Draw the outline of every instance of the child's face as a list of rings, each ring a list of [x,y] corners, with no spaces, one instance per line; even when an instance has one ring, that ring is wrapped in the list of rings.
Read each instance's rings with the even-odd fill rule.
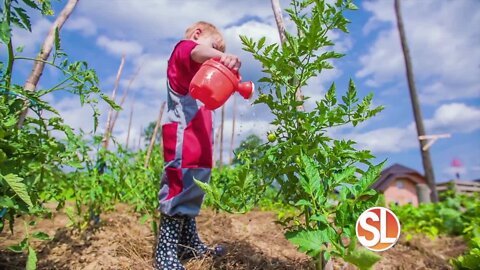
[[[202,33],[198,35],[197,34],[195,41],[200,44],[211,47],[215,49],[219,50],[218,46],[216,45],[219,43],[219,39],[218,35],[207,33]]]

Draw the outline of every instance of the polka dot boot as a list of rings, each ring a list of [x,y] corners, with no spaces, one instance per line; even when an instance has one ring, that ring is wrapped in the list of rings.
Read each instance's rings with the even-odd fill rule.
[[[197,258],[202,257],[208,255],[221,256],[224,252],[223,247],[217,246],[214,248],[210,248],[205,244],[201,241],[198,235],[197,230],[195,218],[186,217],[183,224],[182,231],[178,248],[178,252],[180,259],[184,260],[193,258]]]
[[[182,227],[183,223],[183,219],[179,218],[173,218],[168,216],[162,215],[161,222],[155,255],[155,270],[185,270],[178,258],[178,246],[180,234]]]

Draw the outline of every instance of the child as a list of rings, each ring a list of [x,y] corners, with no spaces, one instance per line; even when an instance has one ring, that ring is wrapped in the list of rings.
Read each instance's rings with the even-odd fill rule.
[[[209,182],[213,160],[213,129],[212,112],[190,96],[188,91],[190,82],[203,62],[211,58],[219,58],[221,63],[233,70],[238,70],[241,64],[237,56],[225,54],[225,47],[222,35],[215,26],[206,22],[197,22],[186,30],[185,39],[178,42],[169,58],[167,72],[168,108],[166,120],[162,130],[165,167],[162,177],[159,195],[161,219],[158,241],[155,253],[155,261],[156,269],[184,269],[179,260],[209,254],[215,254],[215,249],[208,248],[199,238],[197,232],[195,218],[198,214],[203,201],[204,193],[194,182],[194,178],[203,182]]]

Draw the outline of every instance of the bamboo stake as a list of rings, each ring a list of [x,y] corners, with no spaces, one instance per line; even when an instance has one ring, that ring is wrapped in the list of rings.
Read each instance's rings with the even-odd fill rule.
[[[126,143],[126,149],[128,150],[129,145],[129,141],[131,129],[133,114],[134,108],[134,104],[136,103],[132,102],[131,110],[129,118],[128,130],[127,134]]]
[[[273,11],[276,22],[277,28],[279,32],[279,35],[282,47],[283,47],[283,45],[286,41],[286,33],[284,21],[282,13],[282,10],[280,5],[279,0],[271,0],[272,9]],[[300,87],[298,87],[295,94],[297,102],[303,100],[303,96],[302,91]],[[303,105],[299,105],[296,110],[303,111],[304,109]],[[292,84],[294,85],[296,84],[296,80],[294,79]]]
[[[128,94],[130,88],[133,82],[136,78],[141,68],[141,66],[139,66],[139,67],[130,80],[127,87],[123,93],[120,101],[119,106],[122,107],[125,101]],[[111,122],[109,133],[112,134],[117,120],[118,119],[119,111],[114,111],[114,114],[112,124]]]
[[[143,128],[143,126],[140,126],[140,131],[138,141],[137,149],[140,150],[141,140]]]
[[[107,149],[108,147],[110,136],[110,127],[112,119],[113,109],[114,108],[110,108],[109,111],[106,124],[105,133],[102,142],[104,148]],[[115,102],[116,94],[121,75],[122,74],[125,61],[125,55],[122,55],[121,63],[117,72],[116,80],[115,81],[111,99]]]
[[[219,139],[220,129],[220,127],[218,127],[216,132],[214,132],[215,134],[215,136],[214,143],[215,141],[214,148],[212,157],[213,161],[214,166],[215,164],[215,156],[216,150],[218,143],[217,143]]]
[[[144,167],[147,168],[148,168],[150,156],[153,149],[154,143],[155,145],[156,137],[157,133],[160,126],[161,121],[166,103],[167,102],[163,102],[161,106],[160,112],[154,129],[152,137],[150,143],[145,160]]]
[[[222,106],[221,115],[220,135],[220,148],[219,159],[220,157],[219,169],[222,170],[223,164],[223,136],[224,124],[225,106]]]
[[[57,30],[60,31],[62,27],[74,10],[79,0],[69,0],[66,5],[52,25],[39,53],[36,58],[32,71],[29,76],[24,86],[25,91],[35,92],[39,81],[44,69],[45,65],[45,61],[47,61],[52,50],[55,38],[55,33]],[[22,128],[23,124],[28,113],[29,101],[26,99],[23,106],[23,110],[20,115],[17,124],[18,129]]]
[[[231,165],[233,161],[234,143],[235,133],[236,115],[237,103],[236,96],[234,96],[233,99],[234,105],[233,103],[233,107],[232,126],[232,133],[230,147],[230,157],[229,164]]]
[[[280,0],[271,0],[272,9],[273,11],[276,22],[277,27],[280,39],[282,45],[284,44],[286,40],[286,36],[285,32],[286,32],[283,18],[282,11],[279,1]]]

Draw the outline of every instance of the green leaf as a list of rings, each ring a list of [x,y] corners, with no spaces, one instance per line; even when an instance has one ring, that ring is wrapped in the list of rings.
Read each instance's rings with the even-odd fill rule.
[[[28,245],[27,240],[25,237],[19,244],[10,246],[7,248],[10,250],[17,253],[20,253],[27,248]]]
[[[57,26],[55,29],[55,40],[54,38],[55,50],[57,51],[61,50],[61,41],[59,33],[59,30]]]
[[[304,206],[311,207],[312,205],[312,203],[306,200],[302,199],[295,203],[295,206]]]
[[[356,170],[356,168],[352,166],[350,167],[348,167],[340,173],[334,175],[334,179],[336,183],[341,183],[345,182],[345,180],[353,176]]]
[[[329,235],[327,229],[325,230],[321,230],[307,231],[305,230],[288,232],[284,235],[290,242],[298,246],[299,250],[306,253],[310,256],[314,257],[318,255],[325,248],[324,244],[329,243]]]
[[[31,32],[31,24],[30,19],[26,12],[23,8],[15,7],[14,8],[14,9],[16,13],[20,19],[22,23],[22,28],[24,28]]]
[[[352,252],[345,255],[343,259],[346,261],[351,263],[358,267],[361,270],[367,270],[372,269],[372,268],[381,258],[381,256],[373,252],[363,248],[357,248]]]
[[[51,239],[49,235],[43,232],[35,232],[31,234],[33,237],[41,240],[49,240]]]
[[[28,247],[28,251],[29,249],[27,261],[26,270],[35,270],[36,268],[37,262],[37,258],[35,250],[30,246]]]
[[[8,44],[11,38],[11,30],[10,26],[6,20],[4,22],[3,20],[1,24],[0,25],[0,38],[3,42],[4,44]]]
[[[33,205],[30,197],[28,194],[26,185],[22,182],[23,180],[22,178],[14,174],[9,174],[5,176],[0,174],[0,177],[2,177],[14,191],[28,206],[33,207]]]
[[[16,206],[14,202],[10,197],[6,196],[0,196],[0,207],[3,208],[15,208],[15,206]]]
[[[114,110],[118,111],[122,109],[122,107],[121,107],[115,103],[116,102],[111,99],[111,98],[106,95],[102,93],[100,93],[100,97],[111,106]]]
[[[23,45],[18,47],[17,46],[16,51],[18,53],[22,53],[24,49],[25,46]]]
[[[25,4],[34,9],[40,10],[40,7],[32,0],[22,0]]]
[[[266,40],[266,37],[265,36],[263,37],[258,41],[257,46],[257,50],[261,50],[259,49],[263,48],[264,45]]]
[[[146,221],[150,218],[150,215],[149,214],[145,214],[144,217],[143,215],[141,219],[140,217],[139,223],[142,225],[144,225]]]
[[[358,8],[355,4],[351,3],[348,3],[347,8],[347,9],[352,10],[358,10]]]
[[[317,168],[316,168],[314,163],[312,159],[307,156],[302,154],[301,156],[303,164],[305,164],[305,166],[304,170],[308,180],[309,188],[313,195],[317,196],[320,191],[320,176]]]
[[[379,164],[374,166],[370,166],[367,171],[361,178],[359,181],[362,190],[366,190],[367,189],[377,180],[384,165],[386,161],[383,161],[383,162]]]

